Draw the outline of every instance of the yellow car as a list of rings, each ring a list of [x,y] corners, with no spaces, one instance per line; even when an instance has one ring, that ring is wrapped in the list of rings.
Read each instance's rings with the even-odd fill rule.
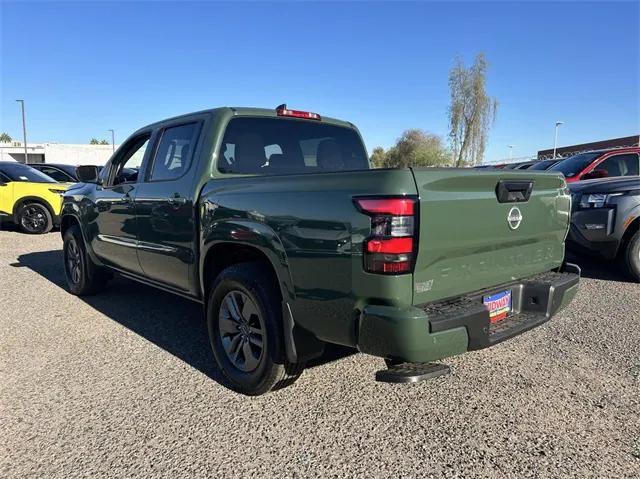
[[[42,234],[50,231],[54,225],[59,225],[59,217],[62,201],[62,195],[71,184],[61,184],[44,174],[27,165],[15,162],[0,162],[0,221],[9,221],[18,225],[22,231],[32,234]]]

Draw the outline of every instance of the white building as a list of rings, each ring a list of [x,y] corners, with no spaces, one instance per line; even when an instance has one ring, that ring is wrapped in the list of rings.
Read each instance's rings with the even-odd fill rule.
[[[27,145],[28,163],[55,163],[79,165],[104,165],[111,156],[113,149],[111,145],[67,144],[51,143],[32,143]],[[16,141],[8,143],[0,143],[0,161],[17,161],[24,164],[24,147],[22,142]],[[116,149],[120,145],[115,145]]]

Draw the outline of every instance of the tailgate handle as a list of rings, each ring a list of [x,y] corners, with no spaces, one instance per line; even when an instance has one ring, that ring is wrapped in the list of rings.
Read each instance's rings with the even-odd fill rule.
[[[525,202],[529,200],[534,184],[533,180],[501,180],[497,183],[496,190],[496,195],[499,203]]]

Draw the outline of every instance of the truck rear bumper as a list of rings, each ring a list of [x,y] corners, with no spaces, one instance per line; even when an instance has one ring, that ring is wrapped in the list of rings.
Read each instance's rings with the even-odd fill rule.
[[[547,321],[570,302],[576,294],[579,281],[580,271],[576,265],[567,264],[558,272],[547,272],[487,290],[444,301],[403,309],[390,306],[369,305],[364,308],[359,321],[358,347],[362,352],[376,356],[397,359],[408,362],[428,362],[474,350],[486,348],[531,329]],[[512,290],[512,313],[505,319],[492,323],[482,301],[482,297],[508,289]]]

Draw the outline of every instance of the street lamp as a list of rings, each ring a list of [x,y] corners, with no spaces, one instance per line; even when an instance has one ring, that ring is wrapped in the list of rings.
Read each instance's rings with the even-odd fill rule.
[[[556,121],[555,124],[555,138],[554,142],[553,159],[557,158],[556,157],[557,144],[558,134],[558,130],[559,126],[563,124],[565,122],[560,121]]]
[[[28,164],[27,142],[26,127],[25,112],[24,101],[25,100],[19,99],[15,101],[21,104],[22,117],[23,131],[24,154],[25,156],[25,164]]]
[[[115,150],[115,137],[114,130],[112,129],[108,129],[110,130],[106,130],[111,132],[112,142],[112,154]]]
[[[513,159],[512,158],[512,156],[513,148],[517,145],[508,145],[509,151],[509,160]]]

